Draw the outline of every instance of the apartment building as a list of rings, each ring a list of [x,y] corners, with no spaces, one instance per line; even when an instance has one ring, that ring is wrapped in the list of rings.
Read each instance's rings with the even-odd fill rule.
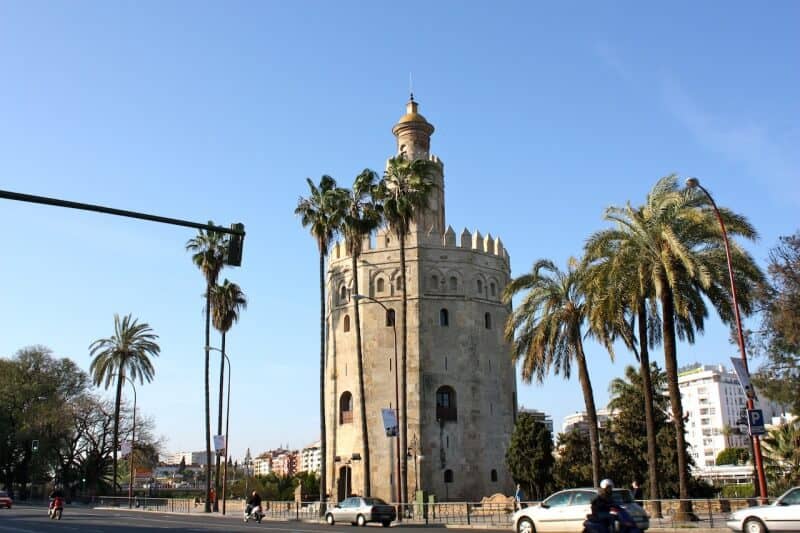
[[[318,441],[303,448],[300,454],[300,462],[299,471],[312,472],[319,474],[321,465],[321,442]]]
[[[545,425],[552,435],[553,434],[554,426],[551,416],[542,411],[526,408],[523,405],[518,412],[520,414],[525,414],[529,415],[533,417],[535,421],[539,422]]]

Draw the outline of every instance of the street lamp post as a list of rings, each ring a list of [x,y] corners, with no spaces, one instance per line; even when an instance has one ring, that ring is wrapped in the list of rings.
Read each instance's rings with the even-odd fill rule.
[[[394,339],[394,362],[395,384],[395,413],[398,426],[398,434],[396,437],[396,465],[397,479],[396,483],[397,489],[397,501],[399,508],[397,515],[397,520],[402,522],[402,510],[403,502],[402,485],[400,477],[401,475],[401,466],[399,428],[400,421],[399,416],[399,372],[397,356],[397,341],[396,318],[392,315],[392,324]],[[389,309],[380,301],[370,296],[359,294],[354,294],[353,299],[357,301],[362,299],[371,301],[379,305],[385,312],[388,316]]]
[[[711,204],[721,228],[726,257],[730,283],[732,301],[737,330],[737,339],[745,372],[749,374],[746,352],[734,278],[728,239],[725,225],[718,208],[711,194],[702,186],[697,178],[690,177],[686,181],[687,187],[700,189],[708,199]],[[751,435],[752,440],[760,494],[763,503],[767,501],[767,486],[763,466],[759,435]],[[749,411],[755,408],[752,390],[747,396],[747,407]]]
[[[224,357],[227,363],[227,400],[226,413],[225,436],[225,456],[223,469],[222,490],[222,515],[226,515],[226,497],[227,469],[229,454],[229,424],[230,402],[230,389],[231,367],[230,360],[227,354],[218,349],[213,347],[209,347],[210,350],[220,352]]]

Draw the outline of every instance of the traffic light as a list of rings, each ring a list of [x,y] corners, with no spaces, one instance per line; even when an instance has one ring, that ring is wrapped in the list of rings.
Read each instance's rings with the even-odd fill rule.
[[[39,441],[37,440],[33,440],[31,444],[31,448],[33,453],[35,453],[38,451],[39,445]]]
[[[241,223],[235,223],[231,225],[231,229],[239,233],[230,234],[228,241],[228,245],[225,263],[231,266],[241,266],[243,250],[244,232],[244,225]]]

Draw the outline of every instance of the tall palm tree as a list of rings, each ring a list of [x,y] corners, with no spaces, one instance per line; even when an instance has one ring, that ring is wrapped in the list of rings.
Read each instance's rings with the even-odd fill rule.
[[[703,297],[707,297],[724,321],[730,323],[733,315],[724,249],[719,226],[705,196],[694,191],[679,189],[676,176],[672,175],[659,180],[647,196],[644,206],[638,209],[629,206],[607,208],[605,218],[616,223],[615,234],[608,236],[627,245],[639,255],[642,277],[650,284],[661,311],[661,332],[673,422],[675,426],[680,499],[688,500],[688,464],[685,439],[683,411],[678,384],[677,339],[694,342],[695,333],[703,330],[708,311]],[[736,242],[732,242],[732,259],[742,311],[746,314],[752,312],[753,290],[763,282],[763,276],[753,260]],[[719,210],[730,235],[754,239],[757,233],[745,218],[724,208]]]
[[[377,199],[377,175],[373,170],[365,169],[355,179],[352,189],[340,189],[344,205],[341,226],[341,230],[345,238],[345,244],[350,255],[353,280],[353,292],[359,294],[358,269],[358,260],[361,254],[364,238],[370,235],[382,222],[381,207]],[[359,301],[354,298],[354,315],[359,389],[360,415],[362,439],[364,476],[363,491],[365,496],[371,495],[370,469],[370,456],[367,421],[360,320]]]
[[[612,352],[614,339],[620,338],[635,355],[640,364],[641,386],[644,403],[649,488],[648,499],[659,500],[659,476],[655,421],[654,395],[649,356],[649,347],[660,341],[659,329],[660,321],[653,297],[654,293],[643,257],[630,241],[620,237],[619,231],[605,230],[596,233],[590,237],[585,246],[585,258],[587,274],[585,291],[590,302],[590,321],[593,325],[592,330],[599,333],[602,343]],[[638,351],[635,345],[638,332]],[[660,509],[656,508],[656,514],[660,515]],[[641,217],[641,209],[636,214]]]
[[[320,414],[320,501],[325,501],[327,486],[327,441],[325,407],[325,319],[326,315],[325,292],[325,260],[335,235],[340,225],[342,215],[341,210],[342,203],[337,195],[336,181],[328,175],[322,175],[319,185],[315,185],[311,179],[307,178],[310,193],[307,198],[300,197],[294,214],[301,216],[301,225],[308,228],[317,245],[319,254],[320,324],[320,369],[319,373],[320,391],[319,404]]]
[[[225,361],[226,347],[226,334],[238,320],[240,311],[246,309],[247,303],[246,297],[238,284],[232,283],[225,279],[222,285],[215,285],[212,289],[210,301],[212,309],[212,322],[214,326],[221,334],[219,402],[218,409],[218,435],[222,435],[222,420],[224,389]],[[216,494],[220,495],[220,456],[217,454],[215,467],[216,471],[215,480]],[[218,499],[213,503],[216,507]]]
[[[139,379],[140,383],[153,381],[154,369],[149,357],[157,357],[161,350],[156,341],[158,337],[147,323],[140,323],[129,314],[121,319],[117,313],[114,318],[114,333],[111,337],[98,339],[89,346],[90,356],[94,358],[90,365],[90,370],[95,386],[103,385],[106,390],[112,384],[112,379],[116,378],[116,391],[114,411],[113,436],[113,491],[117,494],[117,453],[118,447],[120,410],[123,382],[126,376],[133,380]]]
[[[540,384],[551,370],[569,380],[573,364],[577,367],[588,419],[593,481],[595,486],[600,486],[600,455],[596,408],[584,350],[582,329],[587,321],[588,311],[582,288],[583,271],[575,259],[570,259],[567,271],[562,273],[550,260],[540,259],[533,266],[531,272],[514,279],[505,288],[503,297],[506,303],[510,303],[513,296],[522,291],[527,291],[521,302],[509,317],[505,327],[505,337],[512,345],[512,357],[515,363],[522,360],[522,378],[528,384],[535,378]]]
[[[380,184],[379,193],[383,208],[384,218],[391,230],[398,238],[400,254],[402,298],[401,314],[402,332],[400,367],[399,371],[400,385],[400,413],[398,422],[401,451],[408,449],[407,434],[407,381],[406,377],[407,365],[407,297],[405,241],[410,232],[413,220],[427,205],[430,194],[434,187],[433,174],[438,167],[432,162],[425,160],[408,160],[403,152],[395,157],[390,158]],[[401,486],[401,495],[407,502],[407,475],[408,469],[407,454],[402,454],[400,482]]]
[[[193,262],[201,271],[206,281],[205,330],[204,360],[205,374],[205,416],[206,450],[206,495],[205,512],[211,512],[210,496],[211,488],[211,428],[210,405],[209,363],[210,329],[211,321],[210,316],[211,308],[210,301],[212,288],[216,285],[220,272],[224,266],[226,243],[224,234],[210,230],[200,229],[197,236],[187,241],[186,250],[193,253],[192,258]],[[213,222],[209,221],[209,226],[213,226]]]
[[[779,485],[779,490],[800,483],[800,419],[795,418],[794,420],[783,424],[769,431],[768,435],[762,440],[764,455],[764,463],[774,485]]]

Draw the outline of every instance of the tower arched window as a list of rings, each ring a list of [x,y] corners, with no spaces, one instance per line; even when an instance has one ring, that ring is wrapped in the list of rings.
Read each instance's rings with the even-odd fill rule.
[[[498,474],[496,469],[492,469],[490,475],[490,480],[493,482],[497,482],[498,480]]]
[[[400,291],[401,290],[403,289],[403,278],[402,276],[398,276],[395,282],[396,290]]]
[[[457,414],[456,397],[455,390],[451,387],[446,385],[439,387],[436,393],[436,416],[437,420],[446,421],[457,421]]]
[[[476,283],[477,294],[482,295],[483,291],[483,285],[482,280],[478,279]]]
[[[439,279],[437,275],[433,274],[430,279],[430,288],[433,290],[438,290],[439,286]]]
[[[444,308],[440,310],[439,318],[439,322],[440,326],[446,327],[449,326],[449,311],[445,308]]]
[[[395,325],[395,313],[394,309],[388,309],[386,312],[386,317],[385,324],[387,327],[391,327]]]
[[[384,291],[384,282],[383,278],[378,278],[376,284],[376,291],[380,293]]]
[[[343,321],[343,331],[345,332],[349,332],[350,330],[350,319],[349,315],[345,315]]]
[[[342,424],[348,423],[352,423],[353,419],[353,401],[352,394],[348,391],[344,391],[340,397],[339,406],[340,415],[339,418],[339,423]]]
[[[490,294],[492,297],[496,296],[496,284],[493,282],[491,282],[490,285]]]
[[[485,329],[491,329],[492,327],[492,318],[490,313],[486,312],[484,316],[484,321]]]
[[[453,476],[453,471],[450,469],[448,469],[444,471],[444,483],[453,483],[454,475]]]
[[[339,298],[339,302],[342,303],[346,303],[347,299],[347,289],[345,285],[342,285],[340,289]]]
[[[449,288],[452,292],[458,290],[458,280],[455,276],[451,276],[449,279]]]

